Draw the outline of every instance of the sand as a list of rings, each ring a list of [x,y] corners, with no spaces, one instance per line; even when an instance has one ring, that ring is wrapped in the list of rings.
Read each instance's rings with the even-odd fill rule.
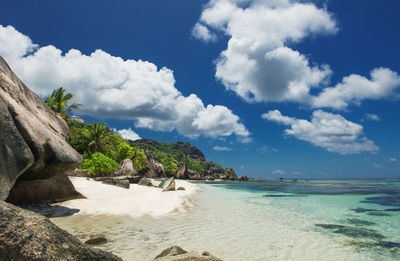
[[[92,179],[88,179],[80,177],[69,177],[77,191],[86,197],[86,199],[71,200],[59,204],[62,206],[81,210],[77,214],[92,214],[96,215],[100,214],[113,215],[128,215],[132,217],[139,217],[145,215],[156,217],[162,216],[177,211],[182,211],[191,206],[190,200],[190,196],[199,189],[198,185],[182,180],[176,180],[176,187],[184,187],[186,191],[173,191],[163,192],[160,188],[141,186],[132,183],[129,190],[111,185],[103,184]],[[155,180],[154,185],[159,184]]]

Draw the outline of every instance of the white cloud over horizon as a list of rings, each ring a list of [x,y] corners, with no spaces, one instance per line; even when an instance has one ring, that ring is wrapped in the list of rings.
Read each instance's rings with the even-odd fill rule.
[[[328,87],[330,78],[333,73],[327,64],[318,65],[311,62],[307,56],[291,48],[292,44],[303,41],[307,38],[322,35],[332,35],[338,32],[337,24],[331,13],[326,8],[319,8],[314,4],[301,1],[281,0],[262,1],[258,0],[210,0],[202,12],[199,21],[193,26],[193,31],[201,29],[203,33],[192,34],[198,38],[207,42],[211,28],[215,32],[229,37],[226,49],[221,52],[216,62],[216,78],[229,90],[233,91],[247,102],[294,102],[308,105],[314,108],[331,108],[344,111],[349,105],[360,105],[362,100],[374,100],[392,97],[400,85],[400,78],[397,73],[387,68],[376,68],[370,71],[370,79],[356,74],[351,74],[332,87]],[[311,94],[312,87],[315,91]]]
[[[218,151],[232,151],[232,148],[223,146],[215,146],[214,145],[213,150]]]
[[[380,149],[374,143],[374,142],[365,137],[363,131],[363,126],[360,125],[347,120],[342,116],[338,114],[329,113],[321,110],[314,111],[312,115],[311,121],[285,116],[278,110],[274,110],[262,115],[262,118],[268,120],[276,122],[281,124],[290,126],[290,128],[285,130],[285,134],[310,143],[315,146],[323,148],[331,152],[335,152],[344,155],[351,154],[355,154],[363,152],[368,152],[375,153]]]
[[[181,92],[175,88],[175,79],[172,70],[164,67],[160,68],[150,62],[139,60],[125,60],[98,49],[89,55],[82,54],[79,50],[72,49],[65,53],[51,45],[40,47],[32,42],[29,37],[21,33],[11,26],[0,26],[0,55],[8,62],[15,72],[30,88],[43,97],[51,94],[52,90],[62,86],[74,95],[73,101],[85,105],[80,108],[79,113],[100,118],[117,118],[134,120],[136,127],[148,128],[160,131],[171,131],[175,129],[181,134],[190,137],[197,137],[201,135],[214,138],[230,136],[234,134],[243,139],[249,138],[250,134],[238,116],[233,113],[229,108],[221,105],[204,105],[201,99],[194,93],[184,97]]]
[[[132,140],[137,140],[142,138],[135,132],[130,128],[126,129],[117,130],[116,132],[121,135],[122,138]]]
[[[275,170],[271,173],[274,174],[282,175],[286,173],[285,171],[278,169]]]

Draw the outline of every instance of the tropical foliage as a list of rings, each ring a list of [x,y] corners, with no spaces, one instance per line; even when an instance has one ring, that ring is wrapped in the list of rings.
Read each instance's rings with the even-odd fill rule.
[[[90,176],[102,176],[107,175],[117,170],[118,170],[119,165],[115,161],[110,158],[99,152],[89,155],[84,155],[84,159],[83,163],[78,167],[81,169],[87,169]]]
[[[73,98],[73,94],[69,93],[64,93],[67,91],[62,87],[60,87],[52,92],[51,96],[48,97],[44,100],[47,105],[55,112],[61,116],[67,123],[70,123],[71,119],[72,118],[68,115],[72,110],[77,109],[81,106],[81,104],[73,103],[69,105],[68,104],[72,99]]]

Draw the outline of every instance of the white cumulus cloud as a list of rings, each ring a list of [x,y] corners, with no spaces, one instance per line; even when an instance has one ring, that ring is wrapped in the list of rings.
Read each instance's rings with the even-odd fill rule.
[[[275,170],[271,173],[274,174],[282,175],[286,173],[285,171],[278,169]]]
[[[29,37],[19,32],[11,26],[4,27],[0,24],[0,55],[4,57],[19,77],[31,88],[42,97],[50,94],[52,90],[62,86],[74,95],[74,101],[83,105],[79,111],[83,114],[102,118],[109,117],[135,120],[137,127],[144,127],[162,131],[170,131],[174,129],[186,136],[195,137],[202,135],[215,138],[235,134],[242,138],[247,138],[249,133],[238,116],[225,106],[217,105],[204,105],[201,99],[194,94],[183,96],[180,91],[175,88],[175,79],[172,70],[164,67],[160,68],[150,62],[139,60],[126,60],[111,55],[101,50],[97,50],[89,55],[82,54],[79,50],[72,49],[65,53],[52,45],[40,47],[32,43]]]
[[[210,31],[207,27],[199,23],[198,23],[193,27],[192,31],[192,35],[196,38],[201,39],[206,42],[215,41],[217,38],[215,34],[211,32]]]
[[[307,37],[330,34],[335,34],[338,30],[336,23],[331,13],[325,8],[320,8],[313,4],[304,1],[286,0],[210,0],[204,9],[198,22],[192,30],[196,30],[201,25],[203,32],[210,32],[205,27],[229,37],[226,49],[221,52],[216,62],[216,78],[220,80],[228,90],[233,91],[248,102],[282,102],[289,101],[308,105],[315,108],[329,107],[336,109],[345,109],[352,104],[359,105],[363,99],[379,99],[392,96],[400,85],[400,79],[397,73],[387,68],[377,68],[372,70],[370,79],[359,75],[353,74],[343,78],[342,82],[332,87],[325,88],[329,83],[332,72],[328,64],[319,65],[309,61],[308,57],[296,50],[292,49],[293,43],[304,41]],[[198,38],[204,40],[203,34],[198,34]],[[311,95],[311,88],[315,89]]]
[[[232,148],[227,147],[223,146],[215,146],[212,148],[216,151],[232,151]]]
[[[362,152],[369,152],[373,153],[379,150],[378,146],[375,145],[374,142],[364,137],[362,125],[346,120],[345,118],[338,114],[329,113],[321,110],[317,110],[313,112],[311,121],[285,116],[278,110],[274,110],[262,115],[262,118],[268,120],[290,126],[290,128],[285,130],[285,134],[292,136],[300,140],[306,141],[318,147],[321,147],[331,152],[336,152],[343,155],[350,154],[356,154]]]
[[[142,138],[135,132],[130,128],[126,129],[121,129],[116,132],[120,134],[122,138],[130,140],[137,140]]]
[[[365,116],[366,119],[374,121],[380,121],[380,117],[378,115],[369,113],[366,113]]]

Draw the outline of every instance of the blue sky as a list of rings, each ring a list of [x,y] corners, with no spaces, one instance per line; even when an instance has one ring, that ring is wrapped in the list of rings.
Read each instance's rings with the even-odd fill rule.
[[[104,121],[117,130],[130,129],[140,136],[166,142],[189,141],[203,150],[209,159],[234,168],[241,175],[272,178],[284,177],[305,178],[325,178],[400,177],[400,123],[399,119],[400,55],[400,37],[398,33],[400,2],[392,0],[383,2],[368,0],[341,1],[235,0],[190,1],[181,0],[163,1],[137,1],[6,1],[0,11],[0,53],[10,64],[16,73],[39,95],[46,96],[55,88],[62,86],[74,93],[77,101],[85,105],[81,112],[87,119]]]

